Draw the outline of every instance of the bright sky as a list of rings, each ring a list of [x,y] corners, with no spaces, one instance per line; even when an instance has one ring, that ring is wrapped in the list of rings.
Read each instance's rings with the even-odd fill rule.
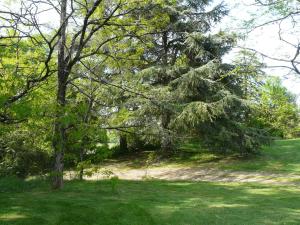
[[[295,49],[286,44],[279,40],[279,34],[278,36],[279,26],[277,25],[271,25],[259,28],[248,34],[248,38],[244,41],[240,41],[239,45],[246,47],[252,48],[264,53],[267,55],[275,57],[289,59],[293,57],[295,53]],[[251,15],[255,14],[261,10],[257,7],[251,6],[254,2],[254,0],[225,0],[225,4],[226,4],[231,8],[229,16],[223,21],[222,26],[225,25],[229,31],[243,32],[244,31],[240,29],[242,20],[246,20],[251,18]],[[267,74],[279,76],[283,79],[283,84],[292,92],[299,96],[300,96],[300,79],[300,75],[291,74],[287,76],[288,71],[284,69],[276,68],[266,70]],[[290,21],[286,21],[288,22],[280,24],[284,34],[284,38],[294,43],[298,43],[298,39],[300,30],[299,27],[291,27]],[[266,65],[275,66],[279,64],[275,62],[265,59],[264,62],[268,64]],[[295,32],[298,31],[298,35],[296,34],[290,34],[289,31]],[[300,103],[300,97],[298,98],[298,103]]]

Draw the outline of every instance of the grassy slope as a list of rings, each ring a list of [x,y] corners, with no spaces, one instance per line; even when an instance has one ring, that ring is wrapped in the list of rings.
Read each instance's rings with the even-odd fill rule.
[[[288,140],[280,140],[276,141],[270,146],[264,147],[259,155],[254,156],[247,158],[241,158],[237,156],[227,156],[215,154],[201,149],[200,145],[196,143],[190,143],[183,145],[181,150],[183,153],[164,163],[163,165],[184,166],[194,166],[208,168],[224,169],[236,171],[257,171],[261,172],[284,173],[289,173],[300,174],[300,139],[292,139]]]
[[[11,182],[0,182],[0,187],[4,192],[0,193],[0,224],[11,225],[73,225],[110,225],[154,225],[175,224],[182,225],[186,224],[197,225],[226,224],[230,225],[277,224],[300,224],[300,189],[295,187],[270,187],[262,185],[248,184],[227,184],[203,182],[194,182],[132,181],[119,181],[114,192],[109,181],[91,182],[68,182],[63,191],[52,192],[48,190],[46,186],[36,188],[31,183],[19,183],[19,187],[14,190],[2,189]]]
[[[0,225],[33,225],[37,224],[42,225],[90,225],[94,224],[111,225],[150,225],[160,224],[180,225],[187,224],[194,225],[226,224],[231,225],[276,224],[300,224],[300,187],[276,186],[270,186],[255,184],[204,182],[174,182],[152,181],[118,181],[116,191],[112,191],[112,181],[86,182],[69,182],[62,191],[54,192],[49,190],[46,183],[38,181],[22,182],[12,179],[0,180]],[[277,141],[273,146],[264,149],[262,155],[255,159],[250,159],[241,161],[233,158],[223,158],[209,153],[195,154],[190,155],[185,159],[174,159],[173,163],[180,165],[187,163],[191,164],[236,170],[300,173],[300,140]],[[190,146],[194,151],[198,146]]]
[[[285,140],[275,141],[275,143],[268,147],[266,147],[262,150],[262,154],[256,158],[244,160],[232,160],[227,163],[223,163],[219,165],[222,168],[227,169],[238,170],[255,171],[255,170],[259,171],[276,172],[289,173],[300,174],[300,139],[291,139],[289,140]]]

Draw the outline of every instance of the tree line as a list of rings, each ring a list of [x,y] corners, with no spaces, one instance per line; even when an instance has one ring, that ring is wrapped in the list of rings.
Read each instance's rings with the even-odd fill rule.
[[[216,4],[207,0],[189,0],[185,1],[167,0],[92,0],[49,0],[43,1],[23,0],[15,6],[13,2],[0,10],[0,107],[0,175],[16,174],[23,176],[39,173],[51,173],[52,187],[56,189],[63,187],[63,173],[65,167],[79,167],[82,178],[84,164],[96,163],[110,155],[112,150],[107,146],[110,138],[116,136],[119,141],[119,151],[151,147],[166,157],[173,154],[179,143],[194,138],[213,151],[226,152],[238,152],[244,155],[258,152],[261,146],[270,142],[273,136],[287,137],[296,135],[299,121],[298,110],[295,96],[288,92],[276,78],[268,79],[263,71],[264,65],[249,51],[241,51],[240,55],[231,63],[225,63],[223,57],[237,44],[237,34],[217,31],[213,29],[229,11],[224,4]],[[49,14],[53,15],[53,20],[49,18],[42,17]]]

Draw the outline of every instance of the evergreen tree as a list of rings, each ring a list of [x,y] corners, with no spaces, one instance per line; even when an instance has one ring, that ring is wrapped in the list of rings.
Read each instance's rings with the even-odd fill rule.
[[[211,31],[214,25],[228,12],[222,4],[211,7],[211,1],[166,1],[164,7],[159,7],[151,13],[163,12],[169,18],[167,26],[157,29],[155,34],[151,36],[152,46],[144,52],[143,58],[147,63],[147,68],[143,69],[137,74],[146,95],[151,99],[140,99],[139,108],[136,112],[140,116],[138,120],[145,124],[144,133],[148,139],[152,136],[160,141],[160,145],[163,152],[170,152],[174,149],[176,141],[187,136],[196,136],[211,147],[225,151],[230,149],[241,152],[250,152],[260,147],[260,140],[264,140],[264,135],[262,131],[247,127],[250,111],[249,103],[246,99],[245,92],[241,91],[243,87],[235,66],[222,63],[222,57],[231,49],[235,42],[235,36],[221,31],[215,34]],[[208,7],[212,9],[206,11]]]

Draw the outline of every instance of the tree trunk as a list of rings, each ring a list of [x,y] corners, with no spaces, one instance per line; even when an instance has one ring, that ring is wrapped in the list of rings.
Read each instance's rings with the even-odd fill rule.
[[[173,152],[174,148],[173,142],[172,139],[171,134],[168,128],[170,121],[170,113],[168,112],[164,112],[161,117],[162,130],[161,143],[161,150],[163,153],[164,154],[169,155]]]
[[[52,184],[54,189],[58,189],[63,187],[63,167],[64,153],[66,149],[67,141],[66,129],[65,128],[63,123],[62,122],[62,117],[64,116],[65,96],[66,86],[63,86],[59,84],[57,100],[58,106],[55,125],[53,143],[55,160],[54,169],[53,180],[53,184]]]
[[[119,138],[119,142],[120,150],[123,152],[128,152],[128,148],[127,137],[126,135],[121,133]]]
[[[80,169],[79,176],[79,180],[83,181],[81,180],[83,180],[84,168],[82,164]],[[83,158],[84,152],[83,151],[85,150],[81,149],[80,154],[80,162],[83,163]]]
[[[64,153],[66,149],[67,142],[67,138],[66,129],[62,119],[64,116],[66,101],[67,79],[68,79],[69,71],[68,72],[65,60],[65,50],[66,38],[67,16],[66,14],[67,10],[67,0],[61,0],[61,10],[60,21],[61,29],[59,34],[58,55],[57,69],[58,67],[57,77],[58,86],[57,93],[57,109],[53,140],[52,142],[54,150],[54,157],[55,159],[54,166],[52,187],[55,189],[59,189],[63,187],[63,172],[64,166],[63,162],[64,158]]]
[[[163,155],[167,156],[171,155],[174,149],[173,148],[173,143],[170,131],[169,130],[169,125],[171,117],[171,115],[169,111],[165,109],[162,113],[161,118],[162,131],[161,138],[161,150],[163,154]],[[162,38],[162,42],[164,50],[163,60],[163,64],[166,66],[168,65],[168,53],[169,49],[168,44],[168,32],[164,32]]]
[[[82,142],[80,152],[80,161],[81,165],[84,161],[86,143],[88,143],[89,140],[85,133],[84,133],[82,138]],[[93,106],[93,102],[94,102],[93,98],[90,98],[88,104],[88,108],[83,118],[83,122],[84,124],[88,124],[90,116],[91,111]],[[84,167],[82,164],[81,166],[79,174],[79,180],[83,180],[84,171]]]

